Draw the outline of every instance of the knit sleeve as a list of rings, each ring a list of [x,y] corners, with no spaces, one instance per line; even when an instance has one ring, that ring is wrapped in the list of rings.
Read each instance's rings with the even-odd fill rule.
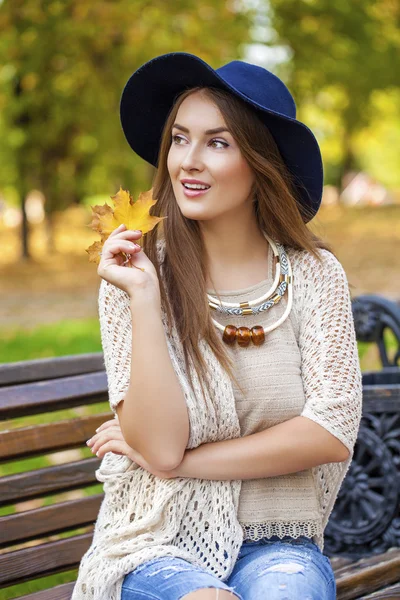
[[[132,333],[131,315],[128,294],[119,288],[102,279],[100,284],[98,300],[98,307],[103,358],[106,372],[110,407],[115,415],[117,405],[124,397],[129,385],[130,375]]]
[[[307,254],[304,276],[305,280],[302,314],[300,325],[299,344],[301,356],[301,367],[304,390],[306,400],[301,415],[310,419],[322,426],[341,441],[348,449],[352,458],[361,418],[362,400],[362,380],[348,284],[343,267],[333,254],[326,250],[322,250],[323,264],[319,263],[311,254]]]

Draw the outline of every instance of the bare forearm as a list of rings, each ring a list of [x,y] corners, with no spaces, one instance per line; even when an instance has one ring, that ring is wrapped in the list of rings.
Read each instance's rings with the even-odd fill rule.
[[[137,299],[131,301],[132,329],[132,346],[130,383],[123,402],[118,406],[117,411],[122,432],[127,443],[145,457],[148,462],[161,468],[172,468],[181,461],[186,447],[189,433],[188,413],[183,393],[170,358],[160,312],[150,301]]]
[[[215,480],[240,480],[264,478],[298,472],[324,463],[344,461],[349,452],[340,441],[321,426],[306,418],[299,416],[257,433],[239,438],[203,444],[194,449],[187,450],[181,463],[175,470],[175,476]]]

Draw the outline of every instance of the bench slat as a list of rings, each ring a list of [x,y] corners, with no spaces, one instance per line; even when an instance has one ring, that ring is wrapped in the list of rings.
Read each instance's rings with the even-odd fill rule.
[[[105,401],[108,399],[107,386],[107,379],[105,371],[44,381],[11,386],[4,388],[0,388],[0,420],[10,419],[23,416],[37,414]]]
[[[0,364],[0,386],[11,385],[17,383],[30,382],[87,373],[104,370],[103,352],[89,353],[37,359]]]
[[[75,582],[68,583],[62,584],[55,587],[19,597],[15,600],[70,600],[74,588]]]
[[[49,589],[20,597],[16,600],[70,600],[75,583],[74,581],[69,583],[63,584]],[[400,597],[400,583],[385,589],[359,598],[359,600],[398,600]]]
[[[397,412],[399,408],[400,396],[400,386],[397,384],[386,384],[388,385],[372,386],[367,385],[363,387],[363,414],[370,412],[382,413],[385,412]],[[365,406],[364,403],[364,397],[365,399]]]
[[[330,557],[330,559],[331,565],[335,573],[336,574],[338,570],[347,565],[355,561],[347,557],[342,556],[338,555],[339,556],[334,556]]]
[[[93,535],[92,532],[77,536],[43,544],[39,546],[34,546],[3,554],[0,554],[0,586],[4,587],[21,583],[35,578],[42,577],[64,571],[70,570],[78,567],[83,554],[87,551],[90,546]]]
[[[387,551],[386,553],[370,557],[345,566],[340,569],[335,573],[337,586],[337,596],[338,600],[352,600],[358,598],[364,594],[368,594],[390,585],[399,581],[400,567],[400,549],[395,548]]]
[[[18,429],[0,432],[0,463],[7,461],[34,456],[48,452],[74,448],[82,446],[87,440],[95,434],[95,430],[104,422],[113,418],[113,413],[108,412],[80,418],[78,418],[40,425],[36,425]]]
[[[399,583],[379,591],[361,597],[359,600],[399,600],[400,596],[400,581]]]
[[[92,496],[53,504],[53,505],[0,517],[0,548],[19,543],[28,541],[39,537],[62,532],[93,524],[96,520],[104,494],[98,494]]]
[[[16,502],[38,497],[47,494],[72,490],[81,488],[95,483],[99,483],[95,477],[95,470],[101,465],[101,459],[94,457],[51,467],[48,467],[28,472],[7,476],[0,478],[0,506],[2,506]]]

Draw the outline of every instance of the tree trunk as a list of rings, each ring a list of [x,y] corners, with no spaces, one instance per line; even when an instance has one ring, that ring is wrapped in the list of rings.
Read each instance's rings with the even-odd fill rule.
[[[25,189],[21,189],[21,212],[22,216],[21,229],[21,256],[24,261],[31,259],[29,244],[29,225],[26,212],[26,196]]]
[[[56,253],[56,248],[54,234],[54,224],[53,213],[51,212],[46,214],[45,222],[46,238],[46,245],[48,253]]]

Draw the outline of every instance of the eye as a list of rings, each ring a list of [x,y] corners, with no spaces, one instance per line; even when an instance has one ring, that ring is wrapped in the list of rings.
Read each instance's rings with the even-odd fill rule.
[[[182,145],[181,143],[176,140],[180,140],[184,141],[184,138],[176,134],[171,136],[172,142],[177,145]],[[213,140],[210,140],[209,144],[222,144],[222,147],[227,147],[230,145],[229,144],[221,140],[215,139],[211,139]]]
[[[228,143],[224,142],[221,140],[214,139],[210,141],[210,144],[217,143],[222,144],[224,148],[225,147],[228,147],[229,145]]]
[[[178,143],[176,142],[177,138],[179,140],[183,140],[183,138],[181,136],[177,135],[172,135],[172,140],[174,143]],[[176,144],[179,145],[181,144]]]

